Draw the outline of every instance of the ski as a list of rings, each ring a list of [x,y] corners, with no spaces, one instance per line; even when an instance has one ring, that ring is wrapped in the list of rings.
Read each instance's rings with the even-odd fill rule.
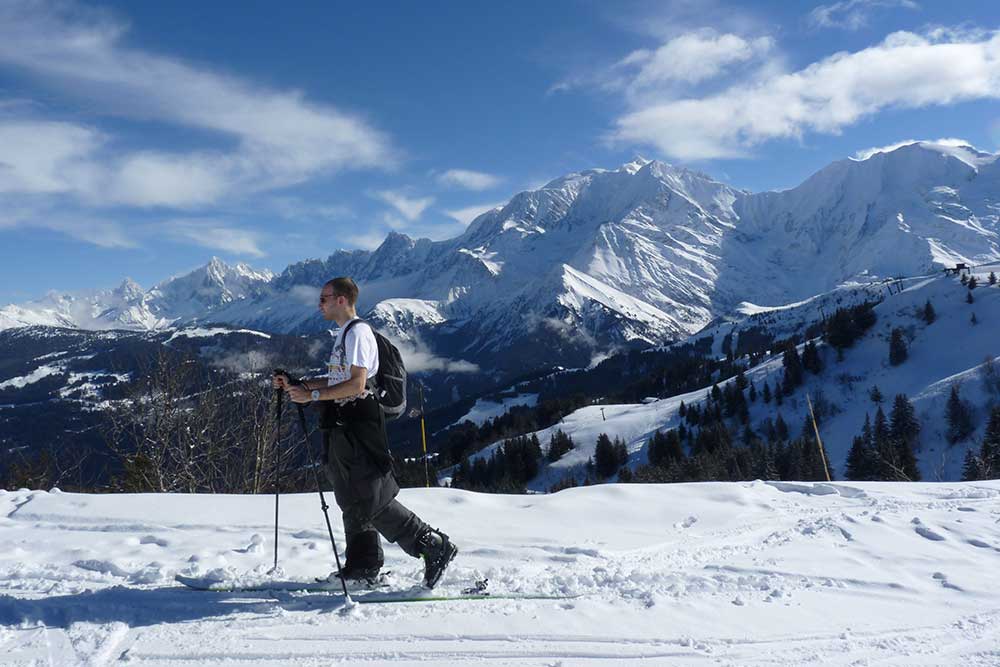
[[[358,604],[376,604],[500,600],[559,600],[575,598],[579,595],[564,595],[524,593],[493,593],[486,590],[487,584],[486,580],[482,580],[456,594],[433,594],[422,586],[400,591],[387,591],[364,589],[351,593],[351,599]],[[174,577],[178,582],[194,590],[227,593],[266,593],[273,592],[299,593],[318,592],[329,593],[342,598],[339,582],[267,581],[255,582],[221,581],[178,574]]]

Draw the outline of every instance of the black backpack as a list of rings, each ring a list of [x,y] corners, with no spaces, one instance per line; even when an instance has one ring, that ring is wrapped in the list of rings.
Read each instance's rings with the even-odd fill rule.
[[[396,346],[369,324],[374,334],[377,344],[379,367],[375,377],[368,379],[366,386],[374,392],[388,421],[397,419],[406,412],[406,384],[407,374],[402,357]],[[341,337],[341,364],[346,365],[345,343],[347,334],[356,323],[367,322],[359,318],[348,323]]]

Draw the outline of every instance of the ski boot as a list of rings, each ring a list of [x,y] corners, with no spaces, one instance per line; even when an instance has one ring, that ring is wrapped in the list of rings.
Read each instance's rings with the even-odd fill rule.
[[[320,583],[335,584],[338,590],[342,578],[348,590],[359,591],[379,588],[386,585],[385,575],[378,566],[367,568],[344,567],[339,570],[332,571],[326,578],[316,580]]]
[[[445,570],[458,553],[457,547],[452,543],[447,535],[434,529],[429,529],[418,538],[418,543],[420,547],[420,554],[424,561],[424,585],[431,590],[437,585]]]

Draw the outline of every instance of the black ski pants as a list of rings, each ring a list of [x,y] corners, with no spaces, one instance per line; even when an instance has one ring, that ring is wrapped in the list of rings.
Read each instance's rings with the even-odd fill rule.
[[[396,500],[399,489],[393,474],[385,430],[384,414],[373,395],[336,408],[328,429],[324,429],[325,472],[333,488],[336,501],[342,512],[347,547],[345,569],[380,567],[385,560],[379,535],[397,544],[411,556],[420,557],[419,537],[430,528],[410,510]]]

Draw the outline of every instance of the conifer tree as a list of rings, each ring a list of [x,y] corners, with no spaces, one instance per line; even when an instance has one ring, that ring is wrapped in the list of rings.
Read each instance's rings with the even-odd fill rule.
[[[769,404],[771,400],[772,396],[770,386],[768,381],[765,381],[764,386],[762,392],[764,404]]]
[[[966,293],[966,303],[970,304],[974,303],[974,299],[971,291],[970,291]]]
[[[889,361],[891,365],[896,366],[902,364],[906,359],[908,355],[908,349],[904,338],[902,329],[898,327],[894,327],[891,332],[889,350]]]
[[[739,391],[743,391],[748,385],[748,381],[745,375],[744,369],[741,367],[735,377],[735,386]]]
[[[870,474],[870,454],[865,446],[864,439],[860,436],[855,436],[848,454],[846,465],[846,473],[847,479],[854,481],[868,481],[871,479]]]
[[[988,278],[988,285],[993,286],[997,284],[997,278],[994,272],[991,271]]]
[[[968,283],[968,276],[964,273],[962,273],[960,279],[960,283],[965,287]]]
[[[963,466],[963,470],[962,481],[977,481],[982,479],[981,463],[978,457],[970,449],[966,451]]]
[[[607,434],[601,433],[597,439],[593,460],[594,470],[599,479],[605,479],[611,476],[618,470],[619,464],[619,456],[617,451],[615,445]]]
[[[803,368],[801,359],[795,346],[793,343],[789,343],[783,354],[783,359],[784,375],[782,387],[784,393],[789,395],[793,392],[795,388],[801,385],[803,381]]]
[[[932,324],[936,319],[936,312],[933,307],[929,299],[928,298],[923,309],[923,317],[924,321],[928,324]]]
[[[920,432],[920,424],[912,404],[905,394],[899,394],[895,397],[890,417],[890,434],[897,447],[897,453],[896,458],[899,462],[902,474],[911,481],[919,481],[920,475],[913,449]]]
[[[805,369],[814,374],[820,374],[824,368],[816,345],[814,341],[810,340],[805,345],[802,357],[802,365]]]
[[[575,445],[571,437],[559,428],[551,437],[547,455],[548,462],[555,462],[572,449]]]
[[[946,415],[948,426],[948,440],[953,444],[965,439],[972,433],[973,428],[969,406],[960,397],[957,384],[952,386],[946,409]]]
[[[968,281],[967,286],[970,291],[974,289],[978,286],[978,282],[975,276],[971,276]]]
[[[880,405],[876,412],[872,430],[873,450],[877,457],[878,462],[877,479],[888,480],[895,480],[898,476],[896,471],[899,467],[896,458],[896,449],[892,440],[888,421]]]
[[[883,396],[877,385],[874,385],[870,391],[869,396],[870,400],[877,405],[880,405],[883,400]]]
[[[1000,478],[1000,404],[991,410],[990,415],[984,435],[981,450],[980,458],[982,462],[983,479],[993,479]]]
[[[788,427],[780,412],[775,421],[775,436],[778,441],[787,441],[789,437],[789,432]]]

